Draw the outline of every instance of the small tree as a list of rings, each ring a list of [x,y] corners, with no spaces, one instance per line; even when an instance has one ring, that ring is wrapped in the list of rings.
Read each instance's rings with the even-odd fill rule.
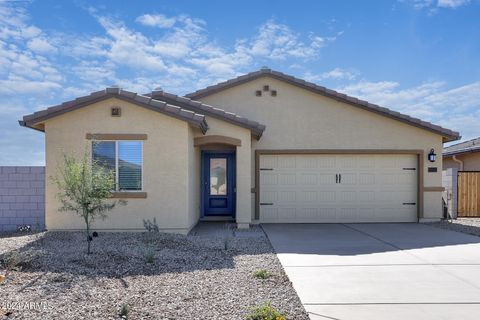
[[[90,233],[92,224],[96,218],[105,219],[108,211],[112,209],[118,204],[125,205],[126,201],[122,200],[114,201],[108,201],[111,197],[112,192],[115,188],[115,180],[113,171],[107,170],[96,161],[92,160],[87,147],[81,159],[76,159],[74,155],[64,154],[64,158],[63,165],[58,168],[57,175],[52,178],[57,186],[59,191],[57,195],[62,205],[58,211],[64,211],[73,212],[82,217],[86,225],[87,249],[87,254],[91,253],[90,249],[91,245],[92,237]]]

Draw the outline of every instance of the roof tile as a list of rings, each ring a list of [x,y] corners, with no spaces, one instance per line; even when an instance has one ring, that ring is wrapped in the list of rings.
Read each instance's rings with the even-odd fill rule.
[[[196,114],[190,110],[183,109],[180,107],[172,105],[168,105],[166,102],[153,99],[151,97],[139,95],[133,92],[122,90],[119,88],[107,88],[107,89],[91,93],[91,94],[74,100],[65,102],[59,105],[53,106],[48,108],[23,117],[23,121],[19,121],[20,125],[36,129],[35,124],[64,113],[69,112],[92,103],[113,97],[117,97],[120,99],[146,107],[152,110],[157,111],[182,120],[190,122],[200,128],[204,134],[208,129],[208,125],[205,119],[205,116],[201,114]]]
[[[193,99],[198,99],[242,83],[264,76],[269,76],[279,80],[287,82],[300,87],[329,97],[364,109],[383,114],[384,115],[436,133],[445,137],[447,141],[452,141],[460,138],[459,133],[418,119],[395,112],[391,112],[390,109],[384,108],[350,96],[315,84],[283,73],[266,68],[261,69],[214,85],[209,86],[186,95],[186,97]]]
[[[234,113],[228,112],[220,108],[216,107],[193,100],[187,97],[182,97],[169,93],[161,91],[153,91],[149,94],[152,98],[181,106],[182,108],[212,116],[248,128],[259,139],[265,129],[265,125],[261,125],[257,122],[249,120]]]

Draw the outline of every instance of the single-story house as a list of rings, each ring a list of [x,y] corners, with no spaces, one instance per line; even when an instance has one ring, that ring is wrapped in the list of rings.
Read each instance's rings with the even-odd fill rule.
[[[187,233],[199,220],[233,220],[240,227],[247,227],[252,223],[342,223],[369,222],[414,222],[440,219],[442,215],[441,157],[435,158],[435,153],[441,154],[443,143],[460,139],[459,133],[346,95],[267,68],[262,69],[194,92],[182,97],[159,90],[146,94],[140,94],[113,87],[25,116],[19,124],[44,132],[46,143],[46,177],[54,175],[65,151],[81,153],[86,144],[96,141],[92,148],[92,156],[101,160],[116,172],[117,187],[112,196],[127,199],[128,205],[115,208],[107,220],[97,222],[95,227],[100,230],[143,230],[143,219],[156,219],[163,231]],[[58,211],[55,185],[47,179],[46,190],[46,227],[50,230],[73,230],[84,227],[79,218]]]
[[[442,154],[443,158],[443,174],[442,183],[445,189],[443,196],[449,216],[454,218],[459,217],[480,217],[480,184],[477,182],[480,181],[480,138],[476,138],[470,140],[455,144],[445,147]]]
[[[476,138],[446,147],[445,147],[442,154],[443,156],[443,169],[445,170],[449,168],[455,168],[461,171],[480,171],[480,138]]]

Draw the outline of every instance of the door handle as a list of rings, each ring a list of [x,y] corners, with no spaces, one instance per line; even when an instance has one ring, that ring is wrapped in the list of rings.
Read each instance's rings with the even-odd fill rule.
[[[341,174],[339,174],[339,183],[341,183]]]
[[[336,183],[338,183],[338,174],[336,174]]]

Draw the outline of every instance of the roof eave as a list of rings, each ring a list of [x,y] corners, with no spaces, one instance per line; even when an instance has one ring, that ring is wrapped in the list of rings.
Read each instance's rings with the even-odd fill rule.
[[[461,137],[459,133],[409,116],[356,98],[338,92],[318,85],[283,73],[266,68],[260,70],[249,73],[236,78],[213,85],[207,87],[185,95],[185,97],[192,99],[198,99],[245,83],[263,77],[271,77],[278,80],[283,81],[306,90],[322,95],[338,101],[349,104],[367,111],[373,112],[392,119],[398,121],[441,135],[444,139],[444,143],[459,140]]]
[[[222,109],[192,99],[171,94],[161,91],[156,91],[144,95],[167,103],[177,104],[181,107],[194,112],[198,111],[207,116],[210,116],[246,129],[250,130],[253,137],[258,140],[260,139],[265,129],[265,125],[258,123],[228,112]],[[228,114],[231,116],[226,116]]]
[[[166,102],[158,101],[149,97],[138,95],[136,93],[123,90],[116,88],[107,88],[100,91],[94,92],[87,96],[80,97],[74,100],[68,101],[56,106],[24,116],[19,122],[20,126],[28,127],[40,131],[44,131],[33,126],[38,123],[60,115],[107,99],[114,98],[128,102],[166,115],[192,124],[201,129],[204,134],[208,129],[208,125],[204,116],[200,114],[193,113],[190,111],[177,106],[172,106],[179,109],[179,112],[174,112],[168,111],[158,105],[158,102],[166,105]],[[192,116],[185,116],[185,113],[192,113]]]

